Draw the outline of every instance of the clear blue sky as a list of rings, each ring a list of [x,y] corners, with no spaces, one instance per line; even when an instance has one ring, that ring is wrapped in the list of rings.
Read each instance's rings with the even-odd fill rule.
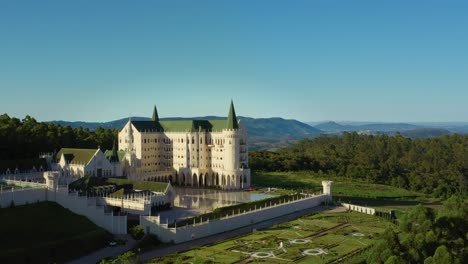
[[[28,113],[40,120],[107,121],[129,116],[149,116],[156,103],[161,117],[216,115],[227,116],[230,99],[234,100],[238,115],[257,117],[277,116],[305,121],[327,120],[408,121],[468,121],[468,1],[407,1],[336,1],[332,0],[280,1],[188,1],[45,1],[2,0],[0,6],[0,112],[22,118]]]

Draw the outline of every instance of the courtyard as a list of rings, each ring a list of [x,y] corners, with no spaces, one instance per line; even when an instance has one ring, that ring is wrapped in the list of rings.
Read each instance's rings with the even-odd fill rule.
[[[278,194],[272,193],[250,192],[241,190],[231,191],[216,189],[208,189],[190,188],[175,186],[173,186],[175,194],[174,207],[168,210],[158,212],[159,215],[163,223],[167,222],[171,223],[175,220],[181,220],[210,212],[217,208],[249,202],[261,200],[273,197]]]

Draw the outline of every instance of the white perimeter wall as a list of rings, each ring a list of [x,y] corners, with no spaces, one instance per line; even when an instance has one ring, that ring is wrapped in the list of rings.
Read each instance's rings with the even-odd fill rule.
[[[102,205],[107,204],[107,205],[121,207],[121,210],[128,213],[142,215],[146,214],[150,214],[150,212],[152,205],[160,205],[164,204],[169,203],[173,204],[173,202],[168,195],[164,194],[150,196],[148,196],[148,199],[144,199],[144,196],[133,198],[132,197],[126,198],[117,198],[109,197],[103,196],[105,197],[97,197],[98,205]]]
[[[0,191],[0,207],[3,208],[10,207],[12,200],[15,206],[23,205],[47,200],[46,198],[47,194],[45,188],[31,188],[21,189],[22,188],[11,191]]]
[[[160,240],[164,242],[169,242],[180,243],[199,238],[208,236],[243,227],[252,224],[260,222],[298,211],[318,206],[330,198],[328,195],[317,195],[319,196],[310,197],[277,205],[243,213],[218,219],[176,228],[167,228],[167,224],[159,224],[159,217],[141,216],[139,224],[145,227],[145,232],[157,235]]]
[[[68,193],[68,187],[57,188],[56,190],[47,189],[45,183],[42,187],[28,188],[18,188],[13,191],[4,191],[0,192],[0,204],[2,208],[10,207],[12,200],[16,206],[34,203],[38,201],[51,201],[55,202],[77,214],[86,216],[86,217],[97,225],[105,229],[114,234],[127,234],[127,216],[113,216],[112,213],[106,213],[103,206],[96,206],[96,198],[81,197],[74,193]],[[10,181],[11,184],[21,183],[19,182],[14,182]],[[31,183],[26,184],[31,185]]]
[[[121,207],[121,210],[132,214],[138,214],[138,215],[147,213],[148,215],[151,208],[151,203],[148,201],[136,200],[122,199],[107,197],[96,197],[99,201],[98,205],[99,204],[106,204],[108,205]]]
[[[349,210],[355,211],[372,215],[375,215],[376,210],[373,208],[360,206],[346,203],[341,203],[343,206]]]
[[[96,206],[96,197],[92,197],[80,196],[76,193],[68,193],[68,188],[59,188],[56,190],[48,190],[49,201],[54,201],[66,208],[77,214],[83,215],[96,224],[114,234],[127,234],[127,216],[113,216],[112,212],[106,213],[103,206]]]

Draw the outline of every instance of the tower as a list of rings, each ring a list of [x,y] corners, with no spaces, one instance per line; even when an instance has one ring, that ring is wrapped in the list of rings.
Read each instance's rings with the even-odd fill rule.
[[[322,181],[323,190],[323,194],[328,195],[329,195],[331,199],[332,195],[332,191],[333,181]]]
[[[239,188],[240,182],[238,171],[240,166],[239,161],[240,160],[239,153],[239,126],[236,115],[234,107],[232,100],[231,102],[225,129],[222,132],[224,140],[225,155],[224,156],[224,167],[228,176],[227,179],[227,188]]]
[[[223,135],[225,140],[224,144],[225,150],[225,161],[226,159],[225,168],[228,171],[233,171],[239,169],[239,137],[238,133],[239,127],[232,99],[231,102],[227,120],[226,127],[223,131]]]
[[[159,118],[156,106],[155,104],[152,117],[152,121],[159,121]]]
[[[58,187],[60,175],[60,172],[54,171],[48,171],[43,173],[44,177],[45,178],[47,187],[51,190],[56,190]]]
[[[126,139],[127,144],[127,148],[125,154],[125,159],[128,163],[127,170],[127,177],[130,178],[134,178],[136,173],[136,157],[134,144],[134,140],[132,124],[130,117],[128,123],[128,131]]]
[[[239,129],[239,127],[235,111],[232,99],[231,101],[230,108],[229,110],[227,122],[226,127],[228,129]]]

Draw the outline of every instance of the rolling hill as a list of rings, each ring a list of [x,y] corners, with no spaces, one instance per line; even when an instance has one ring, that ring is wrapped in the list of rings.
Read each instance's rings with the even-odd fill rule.
[[[328,121],[330,122],[321,123],[314,126],[316,128],[326,132],[336,132],[349,131],[353,131],[355,127],[348,125],[343,125],[333,121]]]
[[[452,134],[449,130],[441,128],[418,128],[416,129],[408,130],[400,132],[402,136],[414,139],[419,138],[427,138],[446,135]]]
[[[341,123],[330,121],[317,124],[313,126],[293,119],[285,119],[277,117],[269,118],[254,118],[238,116],[239,121],[244,124],[248,132],[249,140],[249,148],[252,150],[264,149],[262,150],[272,150],[291,145],[302,139],[315,137],[321,134],[340,134],[345,131],[372,134],[383,134],[394,135],[398,132],[403,136],[411,138],[422,138],[446,135],[452,133],[468,133],[468,125],[464,124],[446,124],[426,123],[422,124],[396,123],[361,122],[347,123]],[[65,126],[90,128],[88,129],[93,130],[99,127],[111,129],[121,129],[128,121],[128,117],[108,122],[86,122],[52,121],[50,122]],[[200,119],[216,120],[225,119],[225,117],[211,116],[202,116],[204,117],[182,118],[178,117],[172,118],[160,118],[163,120],[177,120]],[[132,120],[150,120],[150,118],[144,117],[132,117]]]
[[[322,131],[304,123],[291,119],[285,119],[276,117],[272,118],[254,118],[238,116],[239,121],[244,124],[248,132],[249,138],[249,147],[251,150],[260,149],[274,149],[290,145],[301,139],[306,138],[315,137],[321,134]],[[123,127],[126,122],[128,122],[128,117],[108,122],[87,122],[51,121],[51,123],[59,124],[65,126],[89,128],[90,130],[94,130],[99,127],[114,129],[119,129]],[[206,119],[211,120],[226,119],[222,117],[210,116],[203,116],[205,117],[183,118],[161,118],[161,120],[176,120],[199,119]],[[150,120],[150,118],[142,117],[132,117],[132,120],[140,121],[141,120]]]
[[[337,133],[347,131],[351,131],[364,132],[364,131],[372,133],[373,132],[390,132],[403,131],[421,128],[421,127],[416,125],[404,123],[373,123],[352,125],[350,124],[342,124],[332,121],[321,123],[322,124],[315,125],[315,127],[325,132],[332,132]]]

